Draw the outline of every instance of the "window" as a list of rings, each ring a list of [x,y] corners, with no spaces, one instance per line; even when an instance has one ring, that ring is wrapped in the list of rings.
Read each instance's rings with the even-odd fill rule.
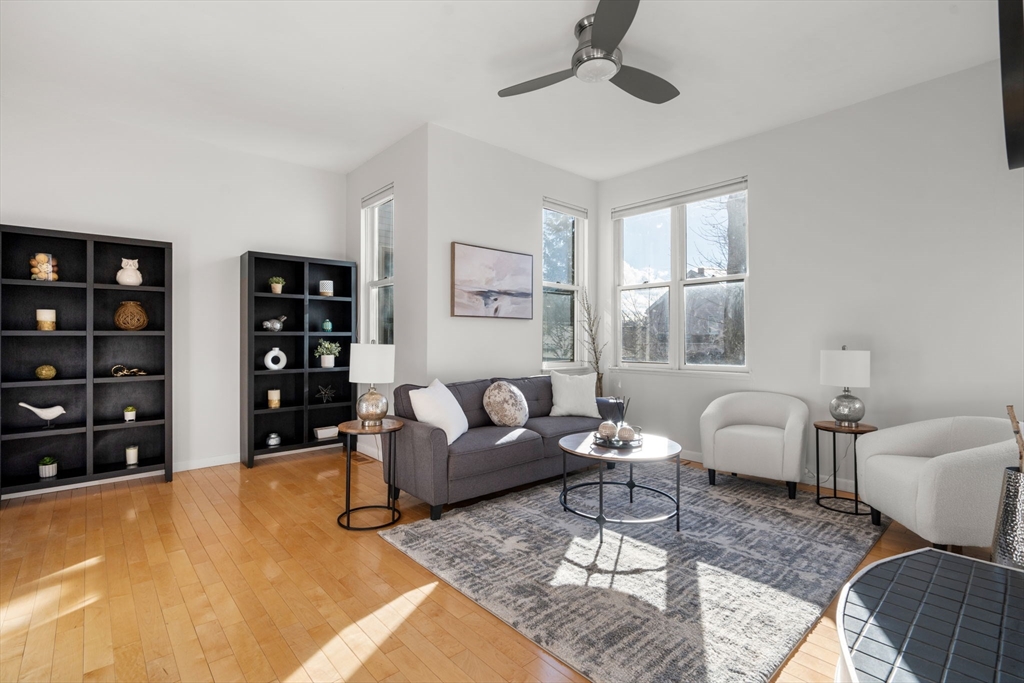
[[[381,344],[394,344],[394,198],[390,186],[363,200],[364,255],[367,301],[365,308],[368,314],[366,331],[369,339]]]
[[[576,298],[583,280],[580,254],[584,253],[581,246],[586,218],[586,210],[545,199],[542,214],[543,247],[542,258],[543,283],[542,324],[542,357],[545,367],[556,367],[560,365],[576,364],[581,360],[580,355]]]
[[[620,251],[618,281],[619,309],[619,359],[624,365],[637,364],[658,365],[669,368],[740,369],[747,367],[745,343],[745,309],[747,268],[747,182],[742,179],[640,205],[613,211]]]

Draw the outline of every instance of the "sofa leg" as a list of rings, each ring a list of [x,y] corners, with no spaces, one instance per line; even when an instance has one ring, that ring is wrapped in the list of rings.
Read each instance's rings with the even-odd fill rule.
[[[430,508],[430,519],[434,521],[440,520],[442,515],[443,505],[432,505]]]
[[[716,469],[708,469],[709,484],[713,487],[716,483]]]
[[[733,472],[730,474],[734,477],[736,477],[739,475],[735,472]]]
[[[400,488],[396,486],[391,486],[391,496],[394,501],[398,500],[401,492]]]
[[[938,550],[947,551],[948,549],[948,545],[946,544],[940,544],[934,543],[933,542],[932,547]]]
[[[796,497],[797,486],[797,482],[791,481],[786,482],[788,489],[788,495],[789,499],[795,499]]]
[[[610,470],[614,470],[616,465],[617,464],[613,462],[609,462],[608,464],[607,462],[607,469]]]
[[[872,507],[871,510],[871,521],[873,525],[877,526],[881,526],[881,515],[880,511]]]

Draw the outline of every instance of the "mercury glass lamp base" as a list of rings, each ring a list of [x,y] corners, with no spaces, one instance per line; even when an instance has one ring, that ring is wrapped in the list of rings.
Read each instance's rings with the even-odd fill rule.
[[[865,414],[865,406],[862,400],[857,397],[852,395],[847,386],[842,394],[835,397],[830,403],[829,407],[831,415],[835,421],[837,426],[853,428],[862,420]]]
[[[356,412],[362,423],[363,428],[372,428],[382,426],[384,417],[387,415],[389,406],[387,398],[378,392],[375,387],[371,385],[370,389],[358,398],[356,405]]]

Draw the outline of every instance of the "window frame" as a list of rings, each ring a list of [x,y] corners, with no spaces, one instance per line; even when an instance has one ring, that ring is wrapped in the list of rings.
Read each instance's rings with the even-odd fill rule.
[[[589,357],[582,341],[582,325],[579,314],[580,292],[587,281],[586,245],[588,221],[587,209],[544,197],[542,203],[540,220],[541,234],[540,269],[542,281],[540,302],[541,314],[541,369],[545,371],[552,370],[580,369],[587,366]],[[572,293],[573,303],[573,357],[574,361],[545,361],[543,355],[543,329],[544,289],[554,289]],[[543,231],[545,210],[553,211],[574,218],[573,242],[573,283],[569,284],[544,281],[544,268]]]
[[[750,294],[749,188],[746,176],[740,178],[613,210],[615,274],[615,369],[624,371],[659,372],[705,375],[745,376],[751,373],[750,337],[748,324]],[[742,191],[747,191],[747,220],[744,235],[747,247],[747,260],[745,273],[699,278],[687,278],[687,232],[685,206],[690,203],[727,195]],[[685,303],[686,289],[698,285],[737,281],[743,282],[744,326],[744,365],[687,364],[685,360],[686,316]],[[668,361],[664,363],[653,361],[624,361],[622,338],[623,327],[622,304],[622,291],[659,288],[668,288],[670,315]],[[668,280],[628,285],[624,284],[623,266],[624,252],[624,220],[630,217],[667,209],[671,209],[670,244],[670,275]],[[617,212],[628,213],[616,217]]]
[[[382,205],[395,200],[393,186],[387,186],[363,199],[361,213],[361,227],[363,242],[363,280],[365,296],[364,314],[361,321],[363,332],[360,338],[373,342],[384,343],[377,339],[379,327],[378,295],[381,288],[392,287],[392,300],[394,304],[395,260],[395,238],[392,245],[392,277],[382,278],[378,277],[378,230],[377,211]]]

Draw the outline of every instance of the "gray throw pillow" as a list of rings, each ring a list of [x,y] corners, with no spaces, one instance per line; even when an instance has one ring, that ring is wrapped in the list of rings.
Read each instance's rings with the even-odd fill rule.
[[[528,406],[524,395],[516,386],[500,380],[490,385],[485,392],[483,398],[483,405],[485,410],[493,423],[499,426],[512,427],[522,427],[526,422],[529,416]]]

